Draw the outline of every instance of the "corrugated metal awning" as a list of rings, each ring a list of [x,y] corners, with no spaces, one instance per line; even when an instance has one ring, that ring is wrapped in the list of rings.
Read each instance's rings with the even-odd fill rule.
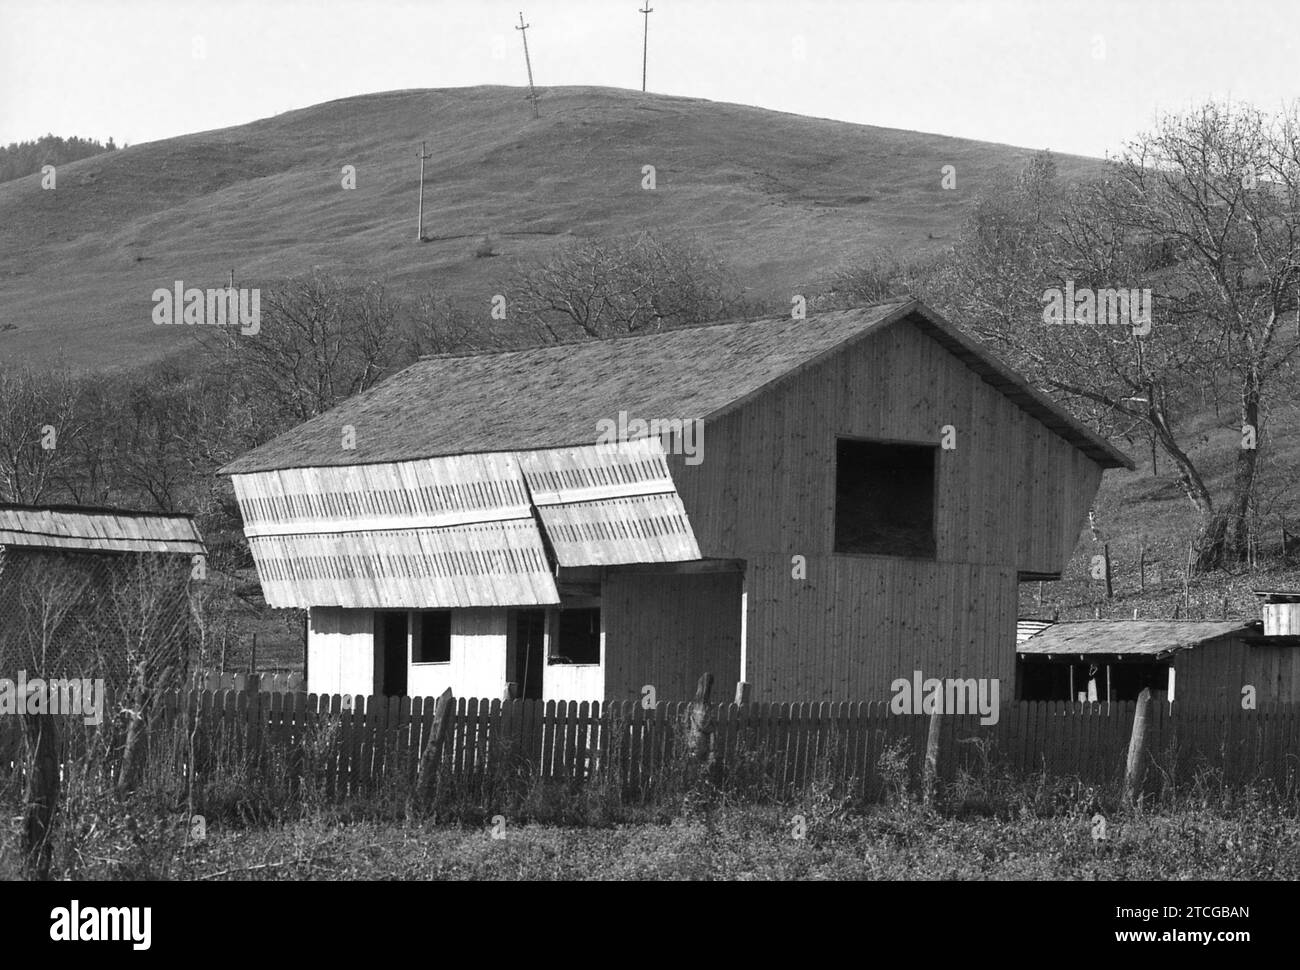
[[[555,604],[559,599],[517,461],[509,454],[458,456],[388,464],[297,469],[231,476],[267,604],[277,607],[436,608]]]
[[[560,567],[700,560],[701,554],[681,500],[674,487],[659,438],[651,437],[610,445],[599,445],[518,453],[517,457]]]
[[[559,599],[534,522],[517,520],[427,529],[265,536],[249,538],[267,604],[273,607],[337,606],[356,608],[437,608],[556,604]]]

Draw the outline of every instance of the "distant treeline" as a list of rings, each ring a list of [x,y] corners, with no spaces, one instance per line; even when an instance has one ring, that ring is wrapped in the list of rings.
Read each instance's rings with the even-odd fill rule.
[[[76,137],[65,138],[48,134],[33,141],[16,142],[0,148],[0,182],[16,179],[39,172],[45,164],[58,165],[68,163],[108,151],[118,150],[111,136],[106,144],[95,140]]]

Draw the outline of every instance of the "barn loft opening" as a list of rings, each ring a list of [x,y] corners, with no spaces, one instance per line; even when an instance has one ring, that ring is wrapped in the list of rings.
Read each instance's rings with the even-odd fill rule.
[[[451,658],[451,611],[447,610],[413,611],[413,642],[413,663],[449,663]]]
[[[932,559],[936,556],[935,523],[935,493],[937,446],[889,443],[839,438],[836,447],[836,486],[834,552]]]
[[[601,617],[599,608],[571,608],[559,610],[556,622],[556,635],[552,643],[550,663],[585,664],[599,664],[601,660],[600,651]]]

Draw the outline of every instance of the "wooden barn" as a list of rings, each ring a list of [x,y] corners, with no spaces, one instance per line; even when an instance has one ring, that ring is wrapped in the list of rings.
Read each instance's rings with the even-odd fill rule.
[[[579,700],[688,697],[700,672],[749,683],[755,700],[885,700],[900,676],[999,678],[1012,691],[1018,581],[1060,576],[1104,472],[1132,462],[923,305],[909,302],[794,319],[759,320],[509,352],[425,358],[369,391],[263,445],[227,466],[268,604],[309,609],[308,684],[317,692],[498,696],[513,682],[523,696]]]
[[[1254,688],[1251,697],[1256,705],[1300,702],[1300,636],[1276,634],[1266,623],[1236,621],[1102,620],[1052,623],[1017,644],[1017,700],[1132,701],[1147,686],[1156,695],[1183,708],[1218,710],[1240,708],[1244,688]]]
[[[189,516],[72,506],[35,506],[0,504],[0,676],[12,678],[19,669],[34,675],[102,676],[112,684],[125,679],[126,640],[139,644],[175,643],[180,651],[188,628],[189,608],[186,593],[194,557],[206,554],[202,539]]]

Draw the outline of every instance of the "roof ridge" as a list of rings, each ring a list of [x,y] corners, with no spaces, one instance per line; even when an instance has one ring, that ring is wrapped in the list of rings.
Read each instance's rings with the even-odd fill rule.
[[[792,322],[790,318],[783,315],[762,314],[748,317],[736,317],[645,332],[612,334],[600,337],[577,337],[515,348],[484,350],[470,350],[433,354],[420,355],[410,367],[423,362],[518,354],[563,347],[661,338],[669,334],[765,322],[780,323]],[[850,314],[893,305],[902,305],[916,301],[911,297],[900,297],[851,307],[811,314],[802,322],[806,323],[828,317],[833,314]]]
[[[48,505],[35,505],[20,503],[0,502],[0,511],[49,512],[63,514],[108,515],[148,518],[194,519],[193,513],[92,506],[86,506],[62,504]]]

